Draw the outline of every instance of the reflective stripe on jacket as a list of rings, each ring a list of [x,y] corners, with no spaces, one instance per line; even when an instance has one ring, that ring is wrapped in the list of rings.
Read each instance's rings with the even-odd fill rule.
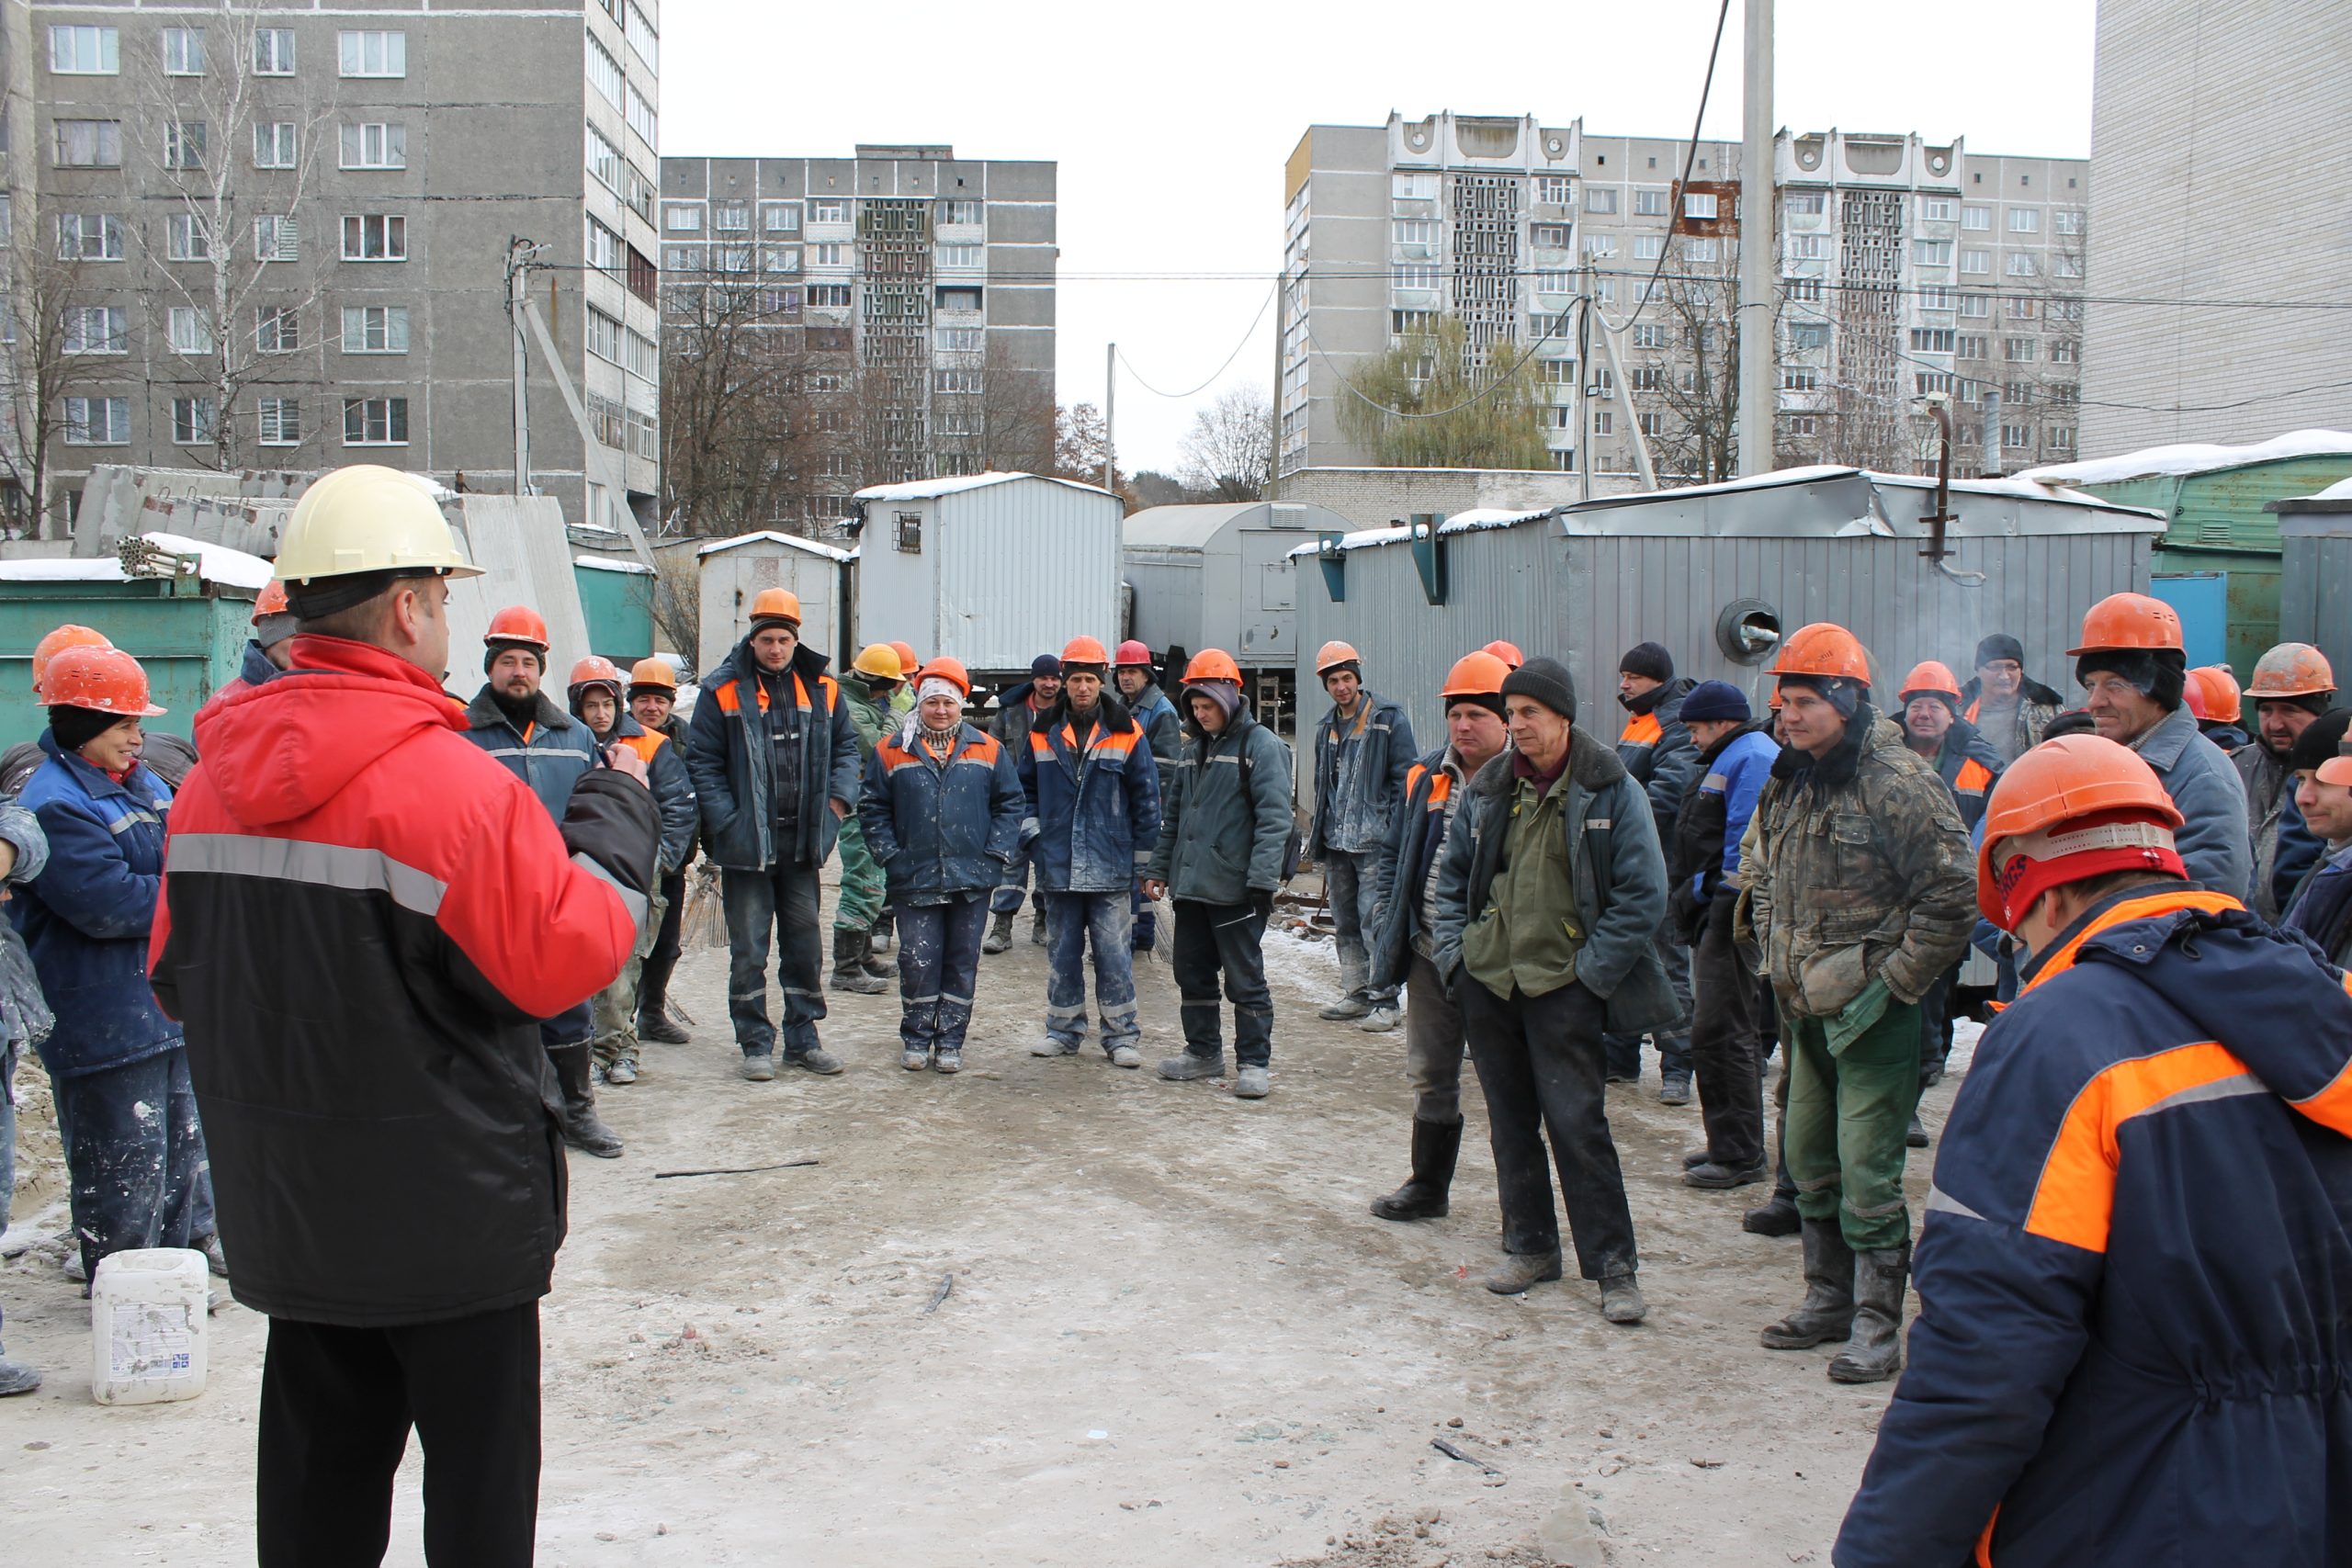
[[[1015,753],[1018,773],[1039,830],[1028,851],[1043,890],[1057,892],[1114,892],[1126,890],[1148,865],[1159,835],[1161,810],[1159,765],[1139,725],[1106,689],[1098,701],[1092,731],[1082,752],[1065,700],[1038,714]]]
[[[690,722],[685,760],[696,799],[706,851],[722,868],[763,871],[782,863],[819,865],[832,852],[840,823],[828,801],[855,809],[861,793],[856,730],[825,659],[804,644],[797,646],[788,665],[796,701],[802,708],[800,787],[796,843],[785,853],[775,842],[776,812],[771,800],[774,773],[773,744],[763,722],[747,722],[745,714],[765,716],[769,701],[747,636],[709,675]]]
[[[912,719],[898,732],[882,739],[865,770],[858,818],[869,851],[884,871],[892,900],[995,887],[1015,855],[1026,799],[1010,755],[1000,741],[968,724],[960,725],[953,756],[943,766],[923,749]]]
[[[600,749],[592,731],[539,694],[536,716],[518,732],[492,697],[492,688],[486,682],[465,709],[467,738],[529,787],[553,820],[561,821],[571,793],[582,776],[601,763]]]

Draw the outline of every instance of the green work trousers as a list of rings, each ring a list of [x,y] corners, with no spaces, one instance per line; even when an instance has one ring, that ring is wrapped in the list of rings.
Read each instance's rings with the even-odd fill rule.
[[[841,870],[840,887],[834,930],[848,931],[870,931],[882,912],[887,893],[885,874],[867,848],[858,816],[854,812],[842,820],[838,842]]]
[[[643,963],[652,948],[667,910],[667,902],[657,892],[649,902],[647,913],[629,956],[618,976],[592,998],[593,1035],[593,1060],[598,1067],[607,1067],[624,1058],[634,1064],[639,1059],[639,1041],[637,1030],[638,995]]]
[[[1918,1099],[1918,1006],[1891,1000],[1882,1017],[1836,1058],[1829,1055],[1823,1021],[1781,1012],[1781,1027],[1789,1055],[1788,1100],[1783,1123],[1787,1166],[1797,1189],[1797,1208],[1805,1220],[1838,1219],[1848,1245],[1856,1251],[1892,1249],[1905,1245],[1910,1234],[1903,1185],[1906,1156],[1905,1133]]]

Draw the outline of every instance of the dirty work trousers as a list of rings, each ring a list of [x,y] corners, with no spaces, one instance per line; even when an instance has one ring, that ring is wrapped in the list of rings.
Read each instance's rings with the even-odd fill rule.
[[[117,1251],[189,1245],[205,1153],[184,1048],[175,1047],[136,1062],[84,1075],[51,1077],[54,1103],[69,1169],[71,1219],[88,1279],[95,1280],[100,1260]]]
[[[1736,894],[1725,889],[1710,901],[1707,924],[1696,952],[1693,1017],[1690,1047],[1708,1150],[1716,1163],[1743,1170],[1764,1158],[1761,1049],[1756,1015],[1755,950],[1733,939],[1732,929]]]
[[[1049,965],[1045,1028],[1046,1034],[1074,1052],[1086,1032],[1086,961],[1091,947],[1102,1048],[1107,1054],[1124,1044],[1133,1045],[1139,1036],[1133,962],[1131,895],[1126,893],[1045,892]]]
[[[1462,1065],[1465,1052],[1463,1011],[1450,996],[1430,960],[1415,953],[1411,957],[1405,987],[1408,1003],[1405,1015],[1407,1076],[1415,1097],[1414,1120],[1451,1126],[1462,1122],[1460,1101]]]
[[[1031,869],[1030,856],[1025,846],[1017,850],[1012,860],[1006,867],[989,899],[990,913],[998,915],[1012,915],[1020,911],[1028,885]],[[1033,911],[1042,919],[1044,910],[1044,895],[1041,889],[1033,898]]]
[[[912,1052],[961,1052],[971,1018],[981,946],[988,916],[988,888],[947,894],[944,903],[900,904],[897,911],[902,1049]]]
[[[616,981],[592,998],[594,1063],[604,1068],[624,1058],[634,1063],[639,1057],[639,1041],[637,1025],[641,972],[667,910],[658,892],[639,927],[637,944]]]
[[[644,959],[638,996],[639,1018],[665,1015],[667,989],[682,951],[682,920],[685,892],[685,874],[684,870],[661,877],[659,886],[663,910],[650,950]]]
[[[1556,1166],[1580,1275],[1590,1280],[1634,1273],[1637,1265],[1635,1241],[1620,1164],[1607,1120],[1601,1039],[1606,1005],[1579,981],[1536,998],[1515,988],[1506,1000],[1464,972],[1458,978],[1466,1032],[1487,1110],[1507,1254],[1538,1255],[1559,1250],[1560,1237],[1545,1148]]]
[[[1654,947],[1663,965],[1679,1009],[1676,1020],[1647,1033],[1658,1051],[1662,1076],[1690,1075],[1694,1067],[1691,1048],[1692,1012],[1691,951],[1681,942],[1669,917],[1654,936]],[[1642,1068],[1642,1035],[1611,1033],[1604,1036],[1608,1075],[1638,1081]]]
[[[1910,1234],[1903,1190],[1907,1124],[1918,1100],[1919,1008],[1891,1000],[1883,1017],[1837,1057],[1829,1055],[1823,1021],[1782,1011],[1781,1029],[1789,1052],[1790,1077],[1784,1132],[1786,1158],[1802,1217],[1813,1220],[1838,1219],[1848,1245],[1856,1251],[1892,1249],[1905,1245]]]
[[[1187,1053],[1207,1059],[1222,1058],[1222,1015],[1218,996],[1219,979],[1235,1012],[1235,1056],[1239,1066],[1270,1066],[1273,1010],[1264,967],[1262,939],[1271,913],[1271,897],[1262,901],[1231,907],[1182,899],[1176,900],[1171,968],[1180,994],[1180,1015]]]
[[[778,1032],[770,1021],[766,998],[766,975],[772,935],[779,947],[778,980],[784,999],[783,1045],[786,1057],[795,1059],[820,1046],[817,1024],[828,1014],[821,985],[822,948],[820,928],[820,883],[817,866],[781,863],[763,871],[722,870],[722,899],[729,943],[729,1011],[738,1046],[747,1057],[774,1055]]]
[[[431,1568],[526,1568],[533,1559],[540,1461],[540,1344],[537,1301],[476,1316],[417,1325],[358,1328],[270,1319],[259,1413],[255,1536],[259,1568],[333,1568],[380,1562],[389,1542],[393,1482],[413,1426],[423,1450],[424,1554]]]
[[[1137,876],[1132,885],[1130,896],[1132,920],[1130,942],[1131,950],[1136,953],[1148,953],[1155,947],[1157,939],[1157,916],[1154,902],[1143,896],[1143,878]]]
[[[1394,1007],[1398,990],[1395,986],[1378,987],[1369,984],[1369,953],[1366,933],[1373,924],[1377,890],[1377,852],[1326,852],[1323,865],[1327,903],[1334,921],[1336,944],[1341,965],[1342,994],[1357,997],[1373,1006]]]
[[[840,862],[840,888],[833,930],[858,932],[870,931],[880,916],[886,900],[886,875],[872,855],[854,811],[842,820],[838,844]]]

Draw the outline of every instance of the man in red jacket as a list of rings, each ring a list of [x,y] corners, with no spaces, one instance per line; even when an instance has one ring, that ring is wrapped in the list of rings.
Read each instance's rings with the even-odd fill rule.
[[[426,1452],[424,1553],[431,1564],[527,1565],[532,1556],[539,1463],[538,1310],[564,1231],[565,1177],[557,1095],[537,1022],[581,1002],[615,978],[628,956],[654,876],[659,819],[640,761],[623,750],[580,780],[560,825],[516,778],[465,738],[465,715],[438,688],[447,654],[447,579],[470,572],[433,502],[410,477],[360,465],[323,476],[297,504],[277,562],[301,627],[286,674],[208,706],[197,723],[204,760],[176,799],[149,961],[157,998],[182,1022],[238,1300],[271,1318],[259,1416],[256,1544],[263,1568],[379,1560],[387,1545],[391,1483],[413,1425]]]

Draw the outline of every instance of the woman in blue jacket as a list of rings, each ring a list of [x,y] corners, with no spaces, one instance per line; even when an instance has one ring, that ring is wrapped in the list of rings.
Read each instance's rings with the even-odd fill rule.
[[[115,649],[74,649],[51,660],[42,688],[51,725],[39,742],[47,756],[18,798],[37,818],[50,845],[49,863],[8,905],[31,955],[56,1024],[38,1051],[50,1074],[70,1170],[72,1218],[85,1270],[95,1280],[100,1259],[118,1250],[188,1246],[203,1145],[179,1028],[158,1006],[145,974],[148,943],[163,869],[169,787],[141,761],[141,719],[165,711],[150,704],[148,679],[135,660]]]
[[[959,662],[942,657],[918,671],[916,713],[878,744],[865,772],[858,817],[867,847],[886,874],[889,906],[898,912],[903,1067],[956,1073],[969,1021],[990,894],[1016,856],[1027,799],[1013,762],[1000,741],[961,720],[971,682]]]

